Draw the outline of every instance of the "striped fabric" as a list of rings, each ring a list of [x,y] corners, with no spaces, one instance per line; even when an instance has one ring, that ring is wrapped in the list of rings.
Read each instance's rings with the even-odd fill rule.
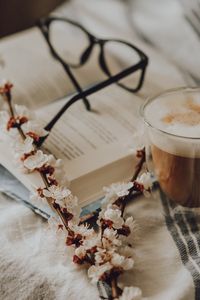
[[[194,283],[195,291],[195,299],[200,299],[200,239],[199,226],[198,222],[200,219],[200,215],[197,213],[199,209],[185,209],[175,204],[171,201],[160,191],[161,200],[164,208],[166,225],[179,251],[182,262],[189,271],[192,277]]]

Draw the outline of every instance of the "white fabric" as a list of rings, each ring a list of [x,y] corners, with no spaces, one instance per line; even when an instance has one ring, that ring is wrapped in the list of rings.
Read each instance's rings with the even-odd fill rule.
[[[1,247],[0,252],[0,281],[1,285],[0,294],[1,298],[6,300],[15,299],[43,299],[47,300],[54,299],[67,299],[72,300],[85,299],[98,299],[97,289],[87,279],[86,271],[76,267],[70,262],[65,245],[55,245],[56,241],[55,237],[51,236],[46,223],[36,216],[28,209],[11,200],[1,197],[0,208],[0,226],[1,230],[0,243]],[[128,285],[134,285],[141,288],[146,299],[159,300],[184,300],[193,299],[194,295],[193,283],[189,273],[182,264],[177,250],[171,237],[166,228],[163,213],[159,199],[153,199],[137,199],[135,203],[129,206],[127,209],[128,214],[133,215],[136,220],[138,225],[138,229],[136,233],[134,248],[135,266],[132,272],[127,272],[122,280]]]
[[[47,223],[35,215],[25,207],[1,195],[0,212],[0,299],[6,300],[17,299],[21,300],[34,299],[59,300],[66,299],[71,300],[84,299],[98,299],[98,293],[96,287],[91,285],[87,278],[85,270],[81,270],[70,263],[65,246],[56,245],[56,240],[49,235]],[[183,265],[176,245],[166,226],[163,209],[159,197],[147,199],[138,199],[127,208],[127,213],[133,215],[138,223],[138,230],[134,248],[135,258],[135,266],[132,272],[125,273],[126,285],[134,285],[142,288],[144,299],[161,300],[184,300],[195,299],[195,292],[192,278],[187,268]],[[73,18],[87,26],[90,31],[100,36],[113,37],[127,39],[136,44],[150,57],[150,63],[146,81],[140,95],[149,96],[163,89],[184,85],[185,78],[173,64],[169,64],[166,59],[166,52],[163,56],[161,51],[157,51],[138,38],[127,17],[127,9],[122,1],[94,0],[74,0],[61,7],[58,11]],[[157,43],[162,42],[163,18],[158,18],[151,14],[152,10],[163,15],[176,27],[177,35],[182,29],[178,21],[176,24],[177,16],[181,15],[176,3],[176,9],[171,14],[171,6],[166,5],[163,9],[155,10],[159,1],[149,0],[145,10],[138,3],[131,15],[137,16],[138,8],[138,27],[140,19],[144,28],[154,32],[153,25],[157,28],[155,39]],[[182,41],[176,42],[175,33],[170,26],[164,30],[168,30],[165,42],[167,46],[167,56],[171,55],[170,49],[176,51]],[[190,65],[190,49],[181,53],[185,60],[184,65],[188,61],[188,69]],[[173,61],[178,57],[177,51],[175,56],[171,56]],[[175,1],[166,1],[174,5]],[[177,61],[180,65],[182,60]]]

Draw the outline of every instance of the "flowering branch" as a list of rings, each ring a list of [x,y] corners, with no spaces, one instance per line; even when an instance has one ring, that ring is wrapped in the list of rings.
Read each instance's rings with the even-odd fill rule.
[[[124,218],[124,211],[127,203],[132,197],[133,193],[143,193],[148,195],[151,187],[151,179],[149,174],[145,173],[139,176],[139,174],[145,161],[145,153],[144,148],[136,153],[139,161],[134,174],[130,182],[112,184],[110,187],[104,188],[105,195],[97,221],[99,228],[97,232],[86,224],[81,222],[78,200],[67,187],[61,160],[45,153],[37,147],[37,142],[47,135],[47,131],[43,129],[33,115],[26,107],[12,104],[11,89],[13,85],[6,81],[0,88],[0,94],[7,105],[8,111],[0,111],[0,122],[2,129],[6,132],[12,143],[14,148],[16,161],[19,167],[25,172],[38,172],[43,180],[43,186],[39,187],[32,196],[33,200],[40,201],[46,201],[57,214],[60,219],[50,218],[49,223],[55,225],[57,229],[61,232],[67,246],[73,248],[73,262],[79,265],[85,265],[88,269],[88,275],[92,282],[96,283],[103,282],[110,286],[111,294],[107,299],[131,300],[140,299],[141,295],[140,289],[135,287],[126,287],[122,290],[118,285],[118,278],[124,271],[132,269],[134,262],[132,255],[132,249],[131,242],[135,224],[133,217]]]

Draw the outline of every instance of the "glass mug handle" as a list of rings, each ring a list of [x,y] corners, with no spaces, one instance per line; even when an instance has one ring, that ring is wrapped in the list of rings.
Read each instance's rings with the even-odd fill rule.
[[[153,177],[154,176],[155,177],[154,167],[153,162],[151,150],[151,147],[150,140],[147,134],[146,133],[145,140],[145,151],[146,161],[147,171],[151,173]]]

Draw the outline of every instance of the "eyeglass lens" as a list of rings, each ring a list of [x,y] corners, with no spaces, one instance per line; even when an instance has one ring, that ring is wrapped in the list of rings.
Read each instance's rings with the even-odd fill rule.
[[[70,23],[64,21],[56,20],[50,24],[50,41],[53,47],[56,52],[66,63],[70,65],[77,66],[80,64],[80,59],[82,54],[88,47],[90,42],[89,41],[88,35],[79,27]]]
[[[113,76],[119,73],[133,65],[135,65],[139,63],[141,59],[138,53],[132,48],[124,43],[117,41],[107,41],[104,46],[104,54],[105,64],[107,69],[107,73],[109,73],[109,75]],[[133,89],[137,88],[138,85],[141,77],[141,74],[142,70],[140,69],[131,74],[120,81],[117,83],[121,86],[129,89]]]

